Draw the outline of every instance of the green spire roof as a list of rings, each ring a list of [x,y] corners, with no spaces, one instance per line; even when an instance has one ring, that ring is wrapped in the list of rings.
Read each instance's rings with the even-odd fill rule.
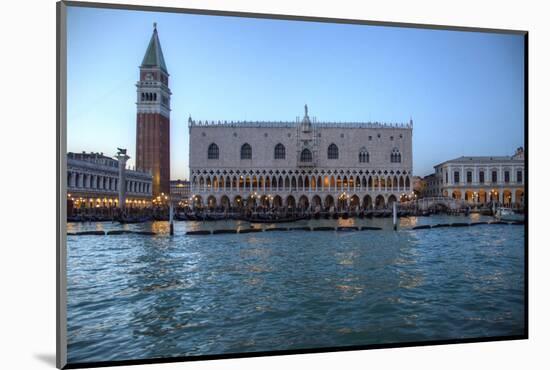
[[[142,62],[141,67],[160,67],[164,72],[168,73],[166,65],[164,59],[156,27],[156,23],[154,23],[154,30],[146,52]]]

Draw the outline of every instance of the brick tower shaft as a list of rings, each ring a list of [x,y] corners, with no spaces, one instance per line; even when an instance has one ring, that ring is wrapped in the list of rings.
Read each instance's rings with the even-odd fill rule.
[[[170,191],[170,99],[171,93],[168,82],[169,76],[162,52],[155,23],[153,34],[140,67],[140,78],[136,85],[137,89],[136,147],[136,166],[138,170],[150,171],[153,176],[153,186],[152,191],[154,197],[163,194],[168,195]]]

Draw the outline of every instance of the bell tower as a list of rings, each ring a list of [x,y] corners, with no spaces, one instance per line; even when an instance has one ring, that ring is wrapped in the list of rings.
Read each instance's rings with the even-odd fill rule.
[[[153,177],[152,191],[154,198],[162,193],[169,194],[170,190],[170,100],[171,92],[169,88],[169,76],[163,55],[155,22],[154,30],[142,62],[139,68],[139,80],[136,85],[137,89],[136,149],[136,169],[151,172]]]

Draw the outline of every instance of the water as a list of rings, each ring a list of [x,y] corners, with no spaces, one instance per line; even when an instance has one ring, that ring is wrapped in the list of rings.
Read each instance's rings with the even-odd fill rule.
[[[68,357],[70,363],[311,348],[511,335],[522,335],[524,330],[524,226],[484,225],[465,228],[442,228],[426,230],[411,230],[412,226],[431,223],[468,222],[483,220],[478,214],[467,218],[453,217],[401,218],[398,232],[391,231],[391,219],[353,220],[320,220],[302,221],[288,226],[364,225],[384,227],[383,231],[339,232],[326,231],[320,232],[297,231],[199,236],[184,236],[186,230],[239,227],[250,228],[247,222],[176,222],[174,238],[169,236],[167,222],[123,226],[110,223],[69,224],[69,231],[124,229],[157,231],[159,235],[68,236]]]

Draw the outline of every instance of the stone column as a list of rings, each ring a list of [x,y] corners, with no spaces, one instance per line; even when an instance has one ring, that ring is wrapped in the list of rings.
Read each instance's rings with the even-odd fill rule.
[[[119,206],[121,209],[125,208],[126,194],[126,165],[127,161],[130,157],[126,154],[126,150],[119,150],[119,151],[116,157],[118,160],[118,168],[119,200]]]

